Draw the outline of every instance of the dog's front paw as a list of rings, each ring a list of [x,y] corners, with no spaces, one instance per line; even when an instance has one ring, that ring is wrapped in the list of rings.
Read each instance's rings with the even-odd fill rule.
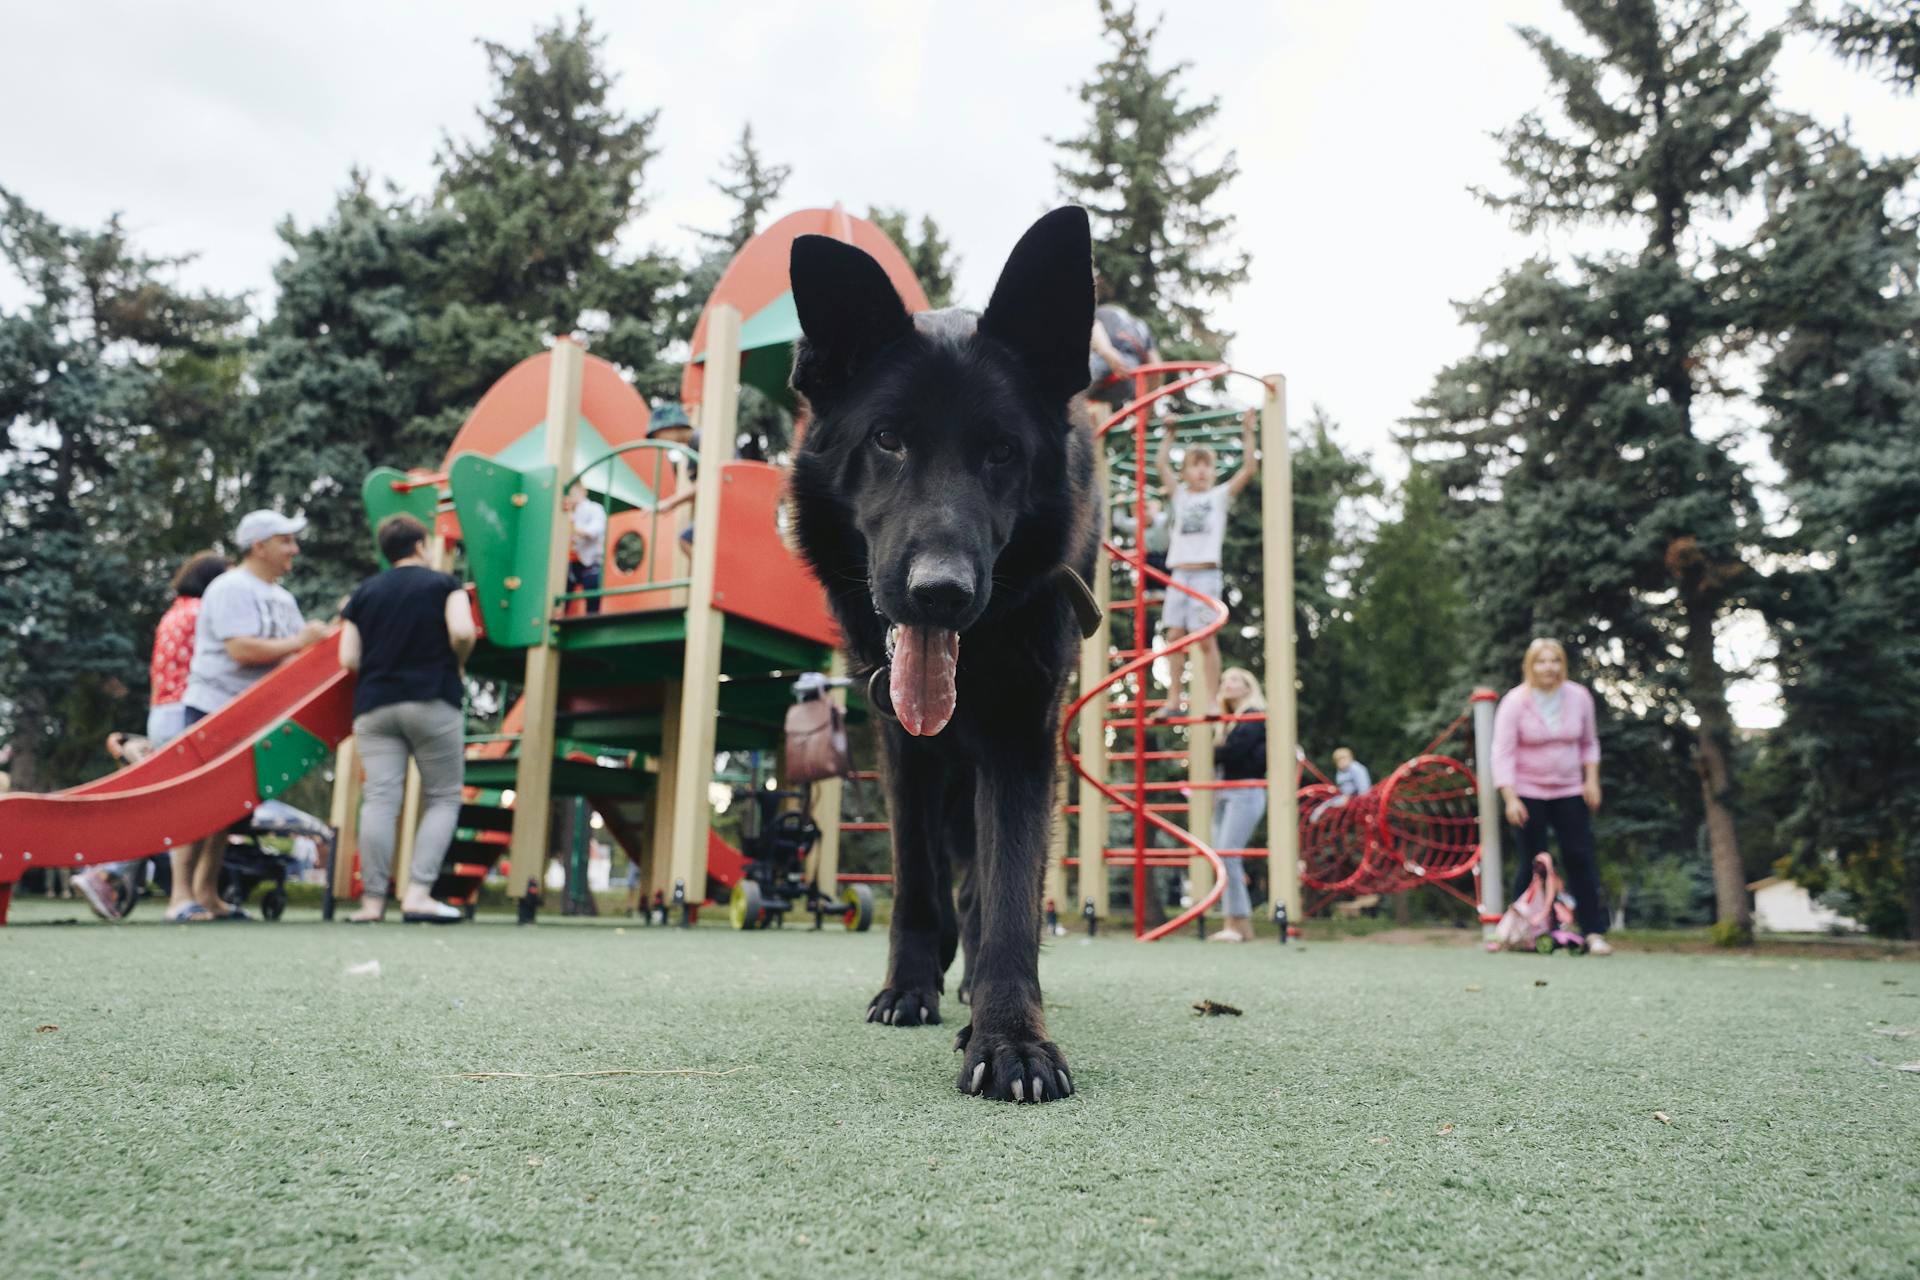
[[[936,989],[920,987],[895,988],[888,987],[883,989],[868,1006],[866,1020],[901,1027],[939,1024],[941,1020],[939,1011],[940,995]]]
[[[959,1031],[954,1048],[964,1055],[958,1083],[961,1092],[1003,1101],[1034,1102],[1061,1100],[1076,1092],[1064,1057],[1056,1045],[1042,1038],[978,1031],[971,1025]]]

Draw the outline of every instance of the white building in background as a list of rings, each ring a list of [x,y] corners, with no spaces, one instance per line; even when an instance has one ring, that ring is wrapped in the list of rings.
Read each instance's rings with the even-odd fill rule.
[[[1864,925],[1815,902],[1805,888],[1792,880],[1775,876],[1750,883],[1747,887],[1754,895],[1753,924],[1757,931],[1775,933],[1813,933],[1864,932]]]

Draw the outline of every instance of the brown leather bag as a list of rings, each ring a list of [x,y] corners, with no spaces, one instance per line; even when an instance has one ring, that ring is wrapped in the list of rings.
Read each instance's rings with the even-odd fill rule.
[[[831,778],[851,776],[853,768],[844,710],[824,696],[816,696],[796,703],[787,710],[785,722],[787,781],[794,785],[805,785]]]

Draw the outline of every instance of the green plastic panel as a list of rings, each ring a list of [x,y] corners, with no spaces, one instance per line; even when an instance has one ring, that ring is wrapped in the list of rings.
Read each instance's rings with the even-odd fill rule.
[[[542,466],[520,471],[478,454],[464,452],[455,458],[449,471],[451,491],[489,642],[503,648],[526,648],[546,642],[554,586],[546,581],[548,559],[545,538],[557,500],[555,467]]]
[[[253,750],[258,795],[261,800],[271,799],[286,791],[331,754],[325,742],[301,725],[290,720],[281,722],[255,742]]]
[[[393,483],[407,480],[406,472],[390,467],[380,467],[370,472],[363,484],[362,497],[368,520],[370,535],[376,532],[380,523],[390,516],[399,513],[412,514],[431,531],[435,523],[439,498],[438,486],[429,485],[398,492],[392,488]],[[376,542],[375,555],[383,569],[391,566],[380,553]]]

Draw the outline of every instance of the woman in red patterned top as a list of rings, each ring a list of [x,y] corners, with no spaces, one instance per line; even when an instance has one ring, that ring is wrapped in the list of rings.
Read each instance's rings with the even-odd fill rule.
[[[196,627],[201,597],[209,584],[231,566],[225,557],[214,551],[205,551],[192,556],[175,575],[171,584],[176,596],[157,627],[150,665],[151,699],[146,734],[155,748],[184,730],[184,695],[193,654]]]
[[[184,730],[184,695],[194,648],[196,626],[201,598],[208,585],[230,567],[228,560],[216,551],[204,551],[189,558],[176,573],[170,585],[176,596],[157,627],[150,665],[151,696],[146,729],[147,745],[123,760],[130,765]],[[99,916],[110,920],[120,918],[119,895],[109,875],[130,872],[138,866],[138,861],[92,868],[75,876],[72,883]]]

